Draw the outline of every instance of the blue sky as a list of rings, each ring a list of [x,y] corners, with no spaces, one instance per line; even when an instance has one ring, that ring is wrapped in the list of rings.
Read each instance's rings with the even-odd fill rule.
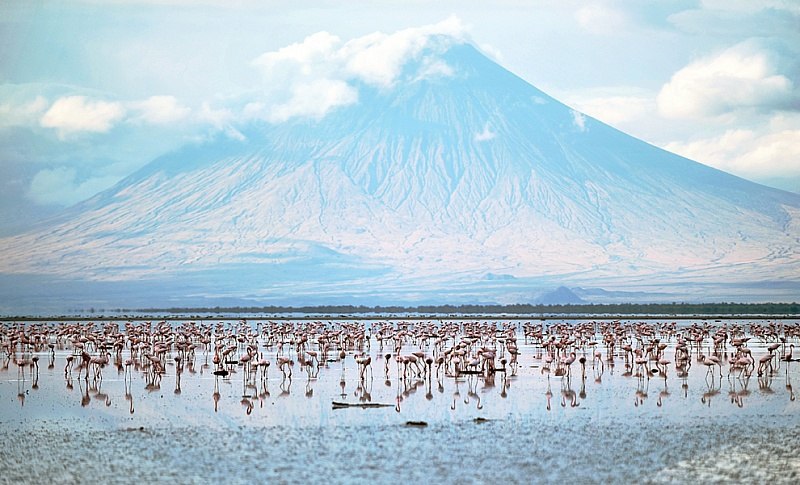
[[[414,36],[431,30],[467,38],[508,69],[566,104],[649,142],[742,177],[800,193],[800,2],[775,0],[641,1],[364,1],[336,2],[129,0],[44,1],[0,0],[0,233],[12,232],[109,187],[162,153],[221,132],[237,138],[237,125],[258,116],[276,124],[294,116],[323,116],[329,110],[354,101],[344,82],[331,73],[359,62],[358,75],[375,82],[391,81],[391,56],[406,56]],[[379,39],[383,47],[376,57],[362,47]]]

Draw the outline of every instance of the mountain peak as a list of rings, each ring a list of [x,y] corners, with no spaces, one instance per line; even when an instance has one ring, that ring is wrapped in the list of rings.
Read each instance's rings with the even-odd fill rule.
[[[553,305],[561,305],[582,304],[586,302],[567,287],[561,286],[557,288],[541,295],[536,300],[536,304]]]

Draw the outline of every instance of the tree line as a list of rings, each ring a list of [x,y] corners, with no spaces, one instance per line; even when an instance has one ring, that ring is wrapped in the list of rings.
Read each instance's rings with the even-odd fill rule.
[[[113,310],[118,313],[169,313],[192,314],[200,313],[249,314],[277,314],[288,313],[353,315],[374,313],[379,314],[405,314],[409,313],[424,314],[507,314],[516,315],[539,314],[557,314],[668,315],[800,315],[800,303],[745,303],[721,302],[719,303],[627,303],[605,304],[513,304],[507,305],[487,304],[437,305],[402,306],[329,305],[307,306],[269,306],[199,307],[129,309]]]

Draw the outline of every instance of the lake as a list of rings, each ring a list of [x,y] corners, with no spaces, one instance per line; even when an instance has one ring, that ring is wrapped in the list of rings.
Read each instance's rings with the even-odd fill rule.
[[[797,343],[798,321],[761,320],[609,322],[599,319],[580,321],[405,321],[235,322],[141,322],[94,322],[5,324],[0,385],[0,434],[6,446],[0,457],[0,481],[5,483],[62,482],[154,482],[205,483],[216,480],[232,483],[303,480],[328,483],[438,479],[450,482],[550,483],[557,480],[596,482],[797,482],[800,478],[800,409],[791,384],[800,378],[800,364],[779,359]],[[730,367],[736,351],[732,337],[716,348],[713,339],[723,329],[731,336],[741,331],[755,365],[749,372]],[[84,343],[87,354],[95,358],[108,351],[109,363],[101,367],[78,368],[82,356],[73,343],[77,335],[98,335],[96,348]],[[705,334],[701,341],[691,343],[689,368],[676,370],[676,346],[693,328]],[[646,361],[639,369],[622,347],[624,342],[641,351]],[[571,340],[552,363],[550,337]],[[775,342],[780,345],[759,377],[758,362]],[[248,344],[255,345],[252,372],[240,362]],[[159,341],[169,346],[158,364],[148,361]],[[657,347],[664,344],[659,358],[671,362],[661,367],[644,350]],[[216,366],[214,348],[226,349],[231,341],[235,349]],[[432,359],[430,367],[404,360],[416,352]],[[39,343],[10,343],[23,328],[26,340],[38,332]],[[461,364],[453,364],[446,352],[464,348]],[[720,366],[704,366],[701,356],[718,355]],[[290,378],[279,370],[280,359],[292,360]],[[567,375],[557,364],[575,353]],[[180,352],[177,342],[195,342],[193,351]],[[610,351],[605,335],[623,336]],[[212,336],[207,345],[200,342],[204,331]],[[355,362],[370,357],[368,368]],[[445,324],[452,332],[435,334]],[[149,334],[146,343],[131,343]],[[303,365],[316,352],[316,361]]]

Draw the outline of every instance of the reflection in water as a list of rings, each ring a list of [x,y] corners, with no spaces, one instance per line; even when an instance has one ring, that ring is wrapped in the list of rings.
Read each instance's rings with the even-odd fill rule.
[[[246,414],[249,415],[252,413],[254,406],[251,400],[247,397],[243,397],[241,401],[240,402],[241,404],[245,409]]]
[[[279,387],[281,391],[278,397],[284,397],[289,396],[291,392],[291,388],[292,380],[291,375],[283,378]]]
[[[581,404],[577,402],[577,396],[575,392],[571,387],[571,383],[568,376],[562,379],[561,400],[561,406],[565,408],[568,404],[571,407],[577,407]]]
[[[29,391],[25,387],[25,382],[19,378],[17,386],[17,397],[20,403],[20,406],[23,407],[25,402],[25,399]]]
[[[710,408],[711,404],[712,398],[720,394],[721,384],[720,380],[719,385],[715,386],[713,377],[710,382],[707,380],[707,387],[701,398],[701,402],[709,406]]]
[[[547,377],[547,385],[545,394],[546,400],[546,408],[549,412],[551,409],[551,399],[553,394],[552,394],[550,382],[550,376],[548,372]]]
[[[195,385],[206,386],[208,371],[212,367],[214,412],[221,407],[220,380],[238,391],[238,381],[231,376],[241,376],[241,403],[247,414],[253,413],[256,396],[261,408],[269,397],[269,368],[275,364],[281,372],[279,397],[290,396],[294,364],[305,378],[302,396],[308,399],[327,399],[337,393],[342,400],[354,399],[360,403],[373,403],[373,361],[383,360],[383,385],[374,391],[376,403],[391,401],[392,379],[396,387],[395,410],[408,403],[448,406],[455,413],[495,408],[502,399],[509,399],[512,381],[522,382],[522,389],[537,388],[535,395],[517,391],[515,398],[540,400],[543,388],[546,410],[552,410],[551,376],[561,379],[561,408],[576,408],[595,399],[609,399],[601,386],[622,386],[627,397],[633,389],[635,407],[654,405],[648,399],[650,381],[658,378],[655,406],[660,409],[671,397],[669,386],[677,380],[684,396],[708,406],[719,395],[726,374],[729,401],[741,408],[750,396],[748,385],[751,374],[758,374],[758,397],[774,396],[773,380],[784,381],[786,392],[776,396],[793,402],[793,350],[798,338],[797,325],[751,324],[747,330],[736,322],[722,325],[699,324],[594,322],[577,324],[557,323],[429,322],[343,322],[258,322],[254,325],[243,322],[211,325],[126,322],[124,331],[116,324],[37,325],[4,327],[0,339],[4,350],[1,371],[17,366],[17,396],[21,407],[48,379],[62,358],[66,390],[73,389],[75,367],[83,408],[95,401],[111,408],[114,402],[115,382],[122,378],[129,414],[134,414],[134,388],[148,392],[136,400],[140,406],[149,393],[160,395],[162,378],[174,379],[174,396],[179,399]],[[624,361],[624,372],[613,374],[616,359]],[[116,375],[103,375],[110,362],[117,370]],[[47,357],[47,370],[39,370],[39,360]],[[576,392],[572,387],[572,378],[581,378]],[[203,363],[197,376],[195,359]],[[195,348],[201,348],[204,355],[195,357]]]
[[[88,406],[90,404],[91,400],[89,393],[88,383],[78,378],[78,383],[81,394],[81,406],[84,407]]]
[[[759,391],[763,394],[767,395],[775,393],[771,387],[773,379],[771,375],[767,374],[758,376]]]
[[[637,387],[635,393],[634,405],[637,406],[642,405],[648,396],[649,384],[650,379],[646,377],[642,375],[637,378]]]
[[[132,381],[126,378],[124,382],[125,386],[125,398],[129,403],[129,414],[134,414],[134,406],[133,397],[131,391]]]
[[[586,376],[582,376],[581,383],[581,388],[579,394],[579,396],[581,400],[585,400],[586,398]]]
[[[664,400],[670,396],[670,393],[668,389],[667,379],[665,377],[664,380],[663,388],[659,391],[659,395],[656,403],[658,407],[660,407],[664,404]]]

